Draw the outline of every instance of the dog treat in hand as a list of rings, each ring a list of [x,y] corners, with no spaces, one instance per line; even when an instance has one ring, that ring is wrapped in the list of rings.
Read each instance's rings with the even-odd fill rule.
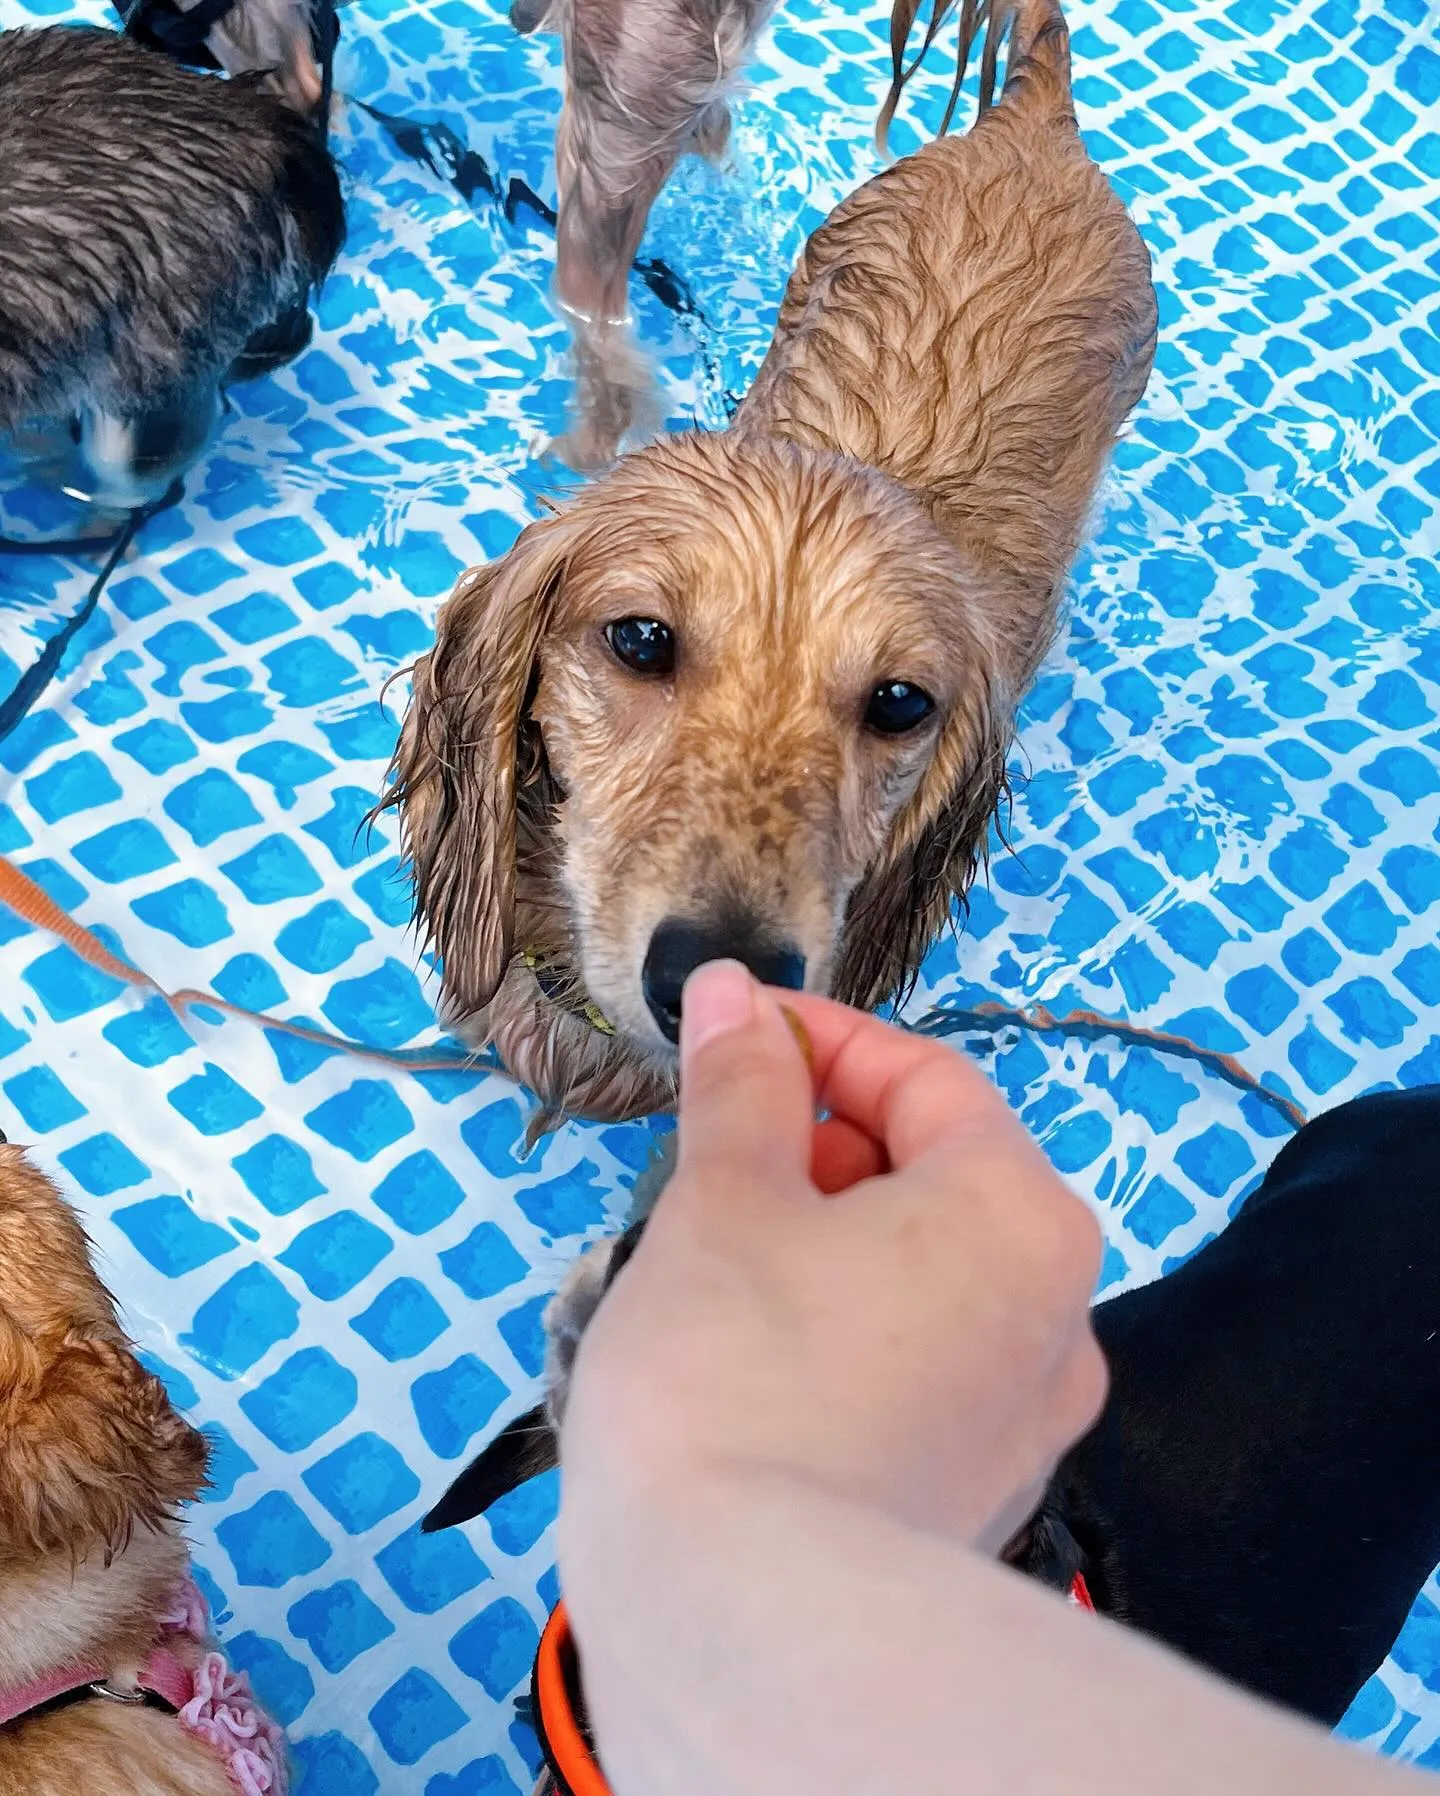
[[[807,1069],[813,1076],[814,1066],[814,1055],[812,1043],[804,1024],[793,1010],[782,1004],[779,1009],[798,1046],[805,1061]]]

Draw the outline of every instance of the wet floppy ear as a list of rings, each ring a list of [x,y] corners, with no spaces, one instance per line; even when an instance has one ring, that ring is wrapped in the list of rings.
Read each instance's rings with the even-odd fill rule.
[[[479,1516],[500,1499],[533,1478],[556,1467],[559,1459],[558,1437],[549,1417],[544,1402],[514,1420],[464,1469],[421,1522],[422,1533],[437,1532]]]
[[[84,1553],[96,1546],[108,1554],[122,1550],[136,1527],[159,1528],[199,1494],[204,1482],[207,1454],[205,1438],[175,1411],[162,1385],[123,1344],[76,1330],[31,1338],[0,1316],[0,1369],[8,1396],[0,1416],[0,1554]]]
[[[157,1527],[202,1487],[207,1451],[203,1437],[177,1414],[159,1380],[142,1367],[120,1330],[112,1301],[93,1271],[79,1220],[44,1174],[15,1145],[0,1145],[0,1562],[13,1555],[119,1549],[136,1526]]]
[[[541,643],[554,613],[571,536],[564,519],[529,525],[507,556],[464,575],[439,615],[435,647],[414,669],[413,691],[383,804],[397,808],[414,884],[415,919],[442,960],[447,1007],[455,1015],[473,1014],[491,1001],[505,974],[512,950],[516,863],[516,786],[522,731]]]
[[[856,889],[848,907],[833,995],[864,1010],[909,990],[927,950],[949,918],[952,899],[963,899],[987,855],[991,820],[1009,794],[1005,760],[1013,733],[1012,708],[1000,693],[987,685],[966,710],[950,720],[920,788],[892,827],[889,840]]]
[[[550,1345],[551,1390],[548,1398],[512,1421],[461,1473],[421,1523],[421,1531],[432,1534],[484,1514],[497,1500],[559,1464],[558,1418],[562,1415],[580,1333],[562,1346],[552,1327]],[[628,1225],[606,1255],[603,1278],[594,1304],[585,1313],[587,1323],[602,1297],[634,1253],[646,1226],[644,1216]]]

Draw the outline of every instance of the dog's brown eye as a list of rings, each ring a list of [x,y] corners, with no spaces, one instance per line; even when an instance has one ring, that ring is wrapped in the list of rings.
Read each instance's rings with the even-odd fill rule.
[[[637,673],[654,676],[665,676],[673,672],[675,663],[675,637],[669,626],[655,619],[640,617],[630,617],[609,624],[605,630],[606,639],[617,659]]]
[[[911,731],[932,714],[935,708],[934,700],[921,688],[908,682],[894,681],[883,683],[876,687],[870,697],[865,714],[865,723],[871,729],[883,735],[899,735]]]

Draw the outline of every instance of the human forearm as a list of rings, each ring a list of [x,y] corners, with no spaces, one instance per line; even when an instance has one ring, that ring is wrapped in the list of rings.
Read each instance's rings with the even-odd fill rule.
[[[1425,1789],[1420,1777],[1366,1757],[1231,1690],[1133,1634],[1083,1613],[969,1550],[780,1475],[709,1472],[689,1484],[672,1474],[616,1498],[628,1507],[597,1534],[594,1507],[562,1527],[562,1564],[602,1758],[618,1796],[894,1796],[894,1792],[965,1792],[965,1796],[1212,1796],[1363,1795]]]

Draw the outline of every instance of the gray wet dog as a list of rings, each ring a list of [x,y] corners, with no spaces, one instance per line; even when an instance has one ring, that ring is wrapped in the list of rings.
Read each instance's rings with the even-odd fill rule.
[[[558,32],[564,43],[565,97],[555,144],[558,203],[556,297],[572,326],[577,391],[571,428],[557,449],[576,469],[593,470],[611,461],[629,433],[649,434],[660,422],[660,400],[652,366],[636,341],[629,323],[628,281],[652,205],[683,154],[694,153],[720,163],[730,142],[731,120],[728,101],[777,0],[512,0],[510,16],[516,30]]]
[[[218,417],[223,384],[288,361],[309,340],[309,298],[330,269],[344,239],[344,207],[337,173],[319,130],[251,76],[222,80],[193,72],[110,31],[66,26],[0,34],[0,435],[65,430],[75,439],[69,489],[102,507],[122,509],[154,502],[201,454]]]

